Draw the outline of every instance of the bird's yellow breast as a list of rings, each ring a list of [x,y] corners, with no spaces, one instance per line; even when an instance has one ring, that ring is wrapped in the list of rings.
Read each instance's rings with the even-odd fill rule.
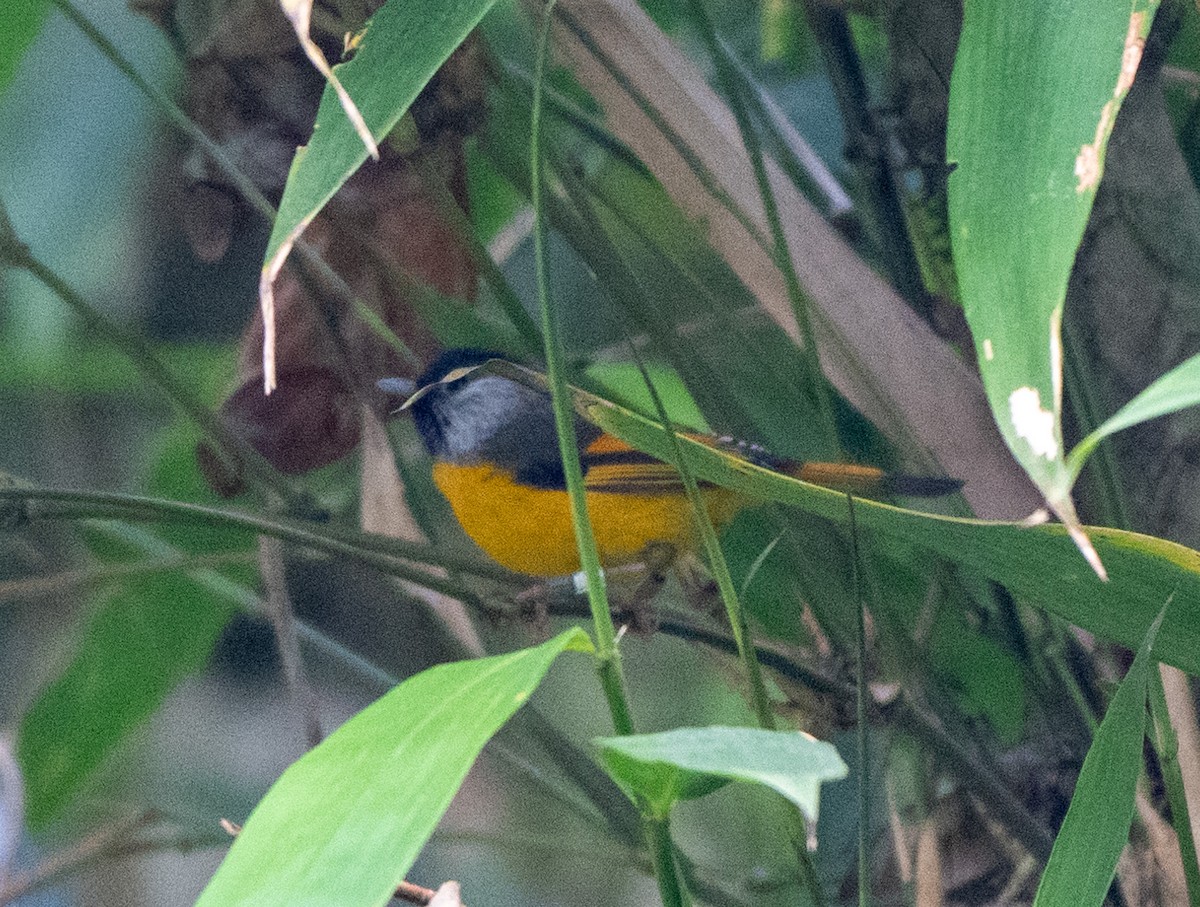
[[[539,576],[564,576],[578,571],[580,566],[567,493],[560,489],[545,489],[518,483],[511,472],[489,465],[460,465],[443,462],[434,464],[433,477],[467,534],[492,558],[512,571]],[[696,544],[695,522],[686,495],[676,489],[659,494],[638,494],[591,491],[587,492],[588,508],[602,564],[608,568],[638,561],[650,544],[666,543],[681,551]],[[701,489],[712,521],[719,527],[729,521],[743,503],[735,493],[714,486]]]

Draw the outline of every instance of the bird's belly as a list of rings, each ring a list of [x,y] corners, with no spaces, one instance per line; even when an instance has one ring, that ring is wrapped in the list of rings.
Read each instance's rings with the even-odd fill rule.
[[[434,465],[434,481],[451,505],[463,529],[494,560],[513,571],[538,576],[561,576],[576,572],[580,567],[567,493],[560,489],[544,489],[517,483],[510,472],[490,466],[440,463]],[[664,543],[681,549],[693,546],[695,537],[693,516],[686,496],[680,493],[646,495],[588,491],[588,508],[602,564],[607,568],[637,561],[651,544]],[[712,519],[719,525],[727,521],[735,511],[734,496],[722,489],[705,489],[706,502]]]

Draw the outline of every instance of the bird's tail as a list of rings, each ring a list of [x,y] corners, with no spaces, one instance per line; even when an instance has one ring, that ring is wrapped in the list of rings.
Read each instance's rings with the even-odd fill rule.
[[[869,494],[887,494],[916,497],[935,497],[947,495],[958,491],[964,483],[960,480],[943,477],[918,476],[903,474],[889,474],[875,467],[838,463],[807,462],[803,463],[787,463],[782,471],[786,474],[803,481],[850,493]]]

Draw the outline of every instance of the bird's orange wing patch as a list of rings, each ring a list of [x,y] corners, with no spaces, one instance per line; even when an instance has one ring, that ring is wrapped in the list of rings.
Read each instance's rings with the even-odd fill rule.
[[[582,463],[585,469],[586,490],[622,494],[654,494],[683,493],[684,487],[678,471],[673,467],[630,446],[613,435],[603,434],[584,449]]]

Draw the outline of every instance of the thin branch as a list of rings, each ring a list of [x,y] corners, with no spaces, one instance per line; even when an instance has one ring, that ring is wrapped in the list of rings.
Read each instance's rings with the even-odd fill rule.
[[[307,679],[300,650],[293,605],[288,592],[282,545],[280,539],[259,535],[259,565],[266,593],[266,612],[274,632],[284,683],[294,707],[302,720],[306,742],[309,748],[317,746],[323,738],[316,695]]]
[[[28,601],[65,593],[78,588],[101,584],[127,577],[138,577],[152,574],[253,563],[253,556],[244,550],[202,555],[181,554],[174,556],[129,562],[105,564],[74,570],[66,570],[46,576],[32,576],[0,582],[0,602]]]
[[[922,278],[919,262],[909,234],[898,185],[894,176],[888,140],[873,112],[866,80],[845,10],[824,0],[803,0],[806,17],[824,57],[847,136],[847,159],[860,172],[861,181],[870,197],[874,218],[889,270],[899,292],[928,321],[932,318],[931,303]]]
[[[195,398],[188,384],[173,373],[159,358],[148,341],[137,332],[126,329],[99,311],[54,271],[42,262],[21,242],[4,211],[0,207],[0,263],[26,271],[53,291],[84,323],[90,333],[97,335],[122,352],[146,378],[159,386],[176,408],[195,422],[218,448],[227,461],[242,464],[248,477],[263,489],[272,491],[293,506],[299,505],[302,496],[243,439],[231,432],[221,420]]]
[[[272,536],[328,553],[352,558],[387,573],[457,598],[478,607],[483,607],[482,600],[472,591],[451,580],[404,562],[408,560],[441,566],[514,586],[523,585],[519,577],[478,559],[452,555],[435,546],[349,532],[331,527],[280,517],[264,517],[249,513],[178,501],[106,492],[54,489],[0,488],[0,501],[24,502],[26,520],[62,518],[52,507],[34,508],[28,502],[68,502],[75,519],[90,516],[80,505],[94,504],[98,507],[91,517],[129,521],[169,521],[230,527]]]

